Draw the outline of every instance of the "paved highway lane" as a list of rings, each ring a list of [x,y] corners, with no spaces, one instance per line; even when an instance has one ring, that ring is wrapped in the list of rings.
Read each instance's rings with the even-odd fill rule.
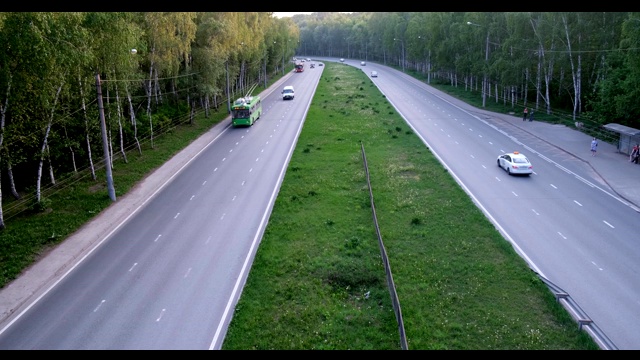
[[[263,93],[263,116],[250,128],[228,127],[185,166],[138,211],[36,302],[13,320],[0,334],[0,349],[216,349],[220,347],[267,222],[321,72],[322,68],[295,74],[289,74],[272,89]],[[284,84],[297,87],[294,101],[283,101],[279,91]]]
[[[439,111],[447,107],[434,106],[436,111],[420,132],[442,157],[451,170],[486,209],[536,270],[571,294],[614,342],[634,348],[638,345],[633,336],[626,339],[628,332],[619,332],[620,328],[637,330],[638,318],[637,303],[640,281],[628,276],[629,269],[639,270],[634,258],[638,258],[638,249],[628,235],[633,234],[635,213],[604,191],[595,187],[590,175],[577,165],[574,172],[560,164],[553,154],[541,153],[507,130],[493,128],[455,108]],[[511,177],[494,164],[498,154],[518,150],[528,155],[534,164],[535,174],[528,178]],[[418,123],[417,117],[408,115],[411,124]]]
[[[478,115],[473,108],[395,70],[368,62],[367,70],[376,70],[380,76],[372,80],[394,105],[424,142],[441,160],[465,190],[534,270],[540,273],[568,292],[616,345],[619,349],[640,349],[640,279],[637,275],[640,271],[640,243],[636,240],[638,214],[631,205],[616,196],[596,173],[581,160],[563,150],[529,134],[504,120]],[[515,150],[525,153],[533,163],[535,173],[529,177],[513,177],[496,166],[497,155]]]

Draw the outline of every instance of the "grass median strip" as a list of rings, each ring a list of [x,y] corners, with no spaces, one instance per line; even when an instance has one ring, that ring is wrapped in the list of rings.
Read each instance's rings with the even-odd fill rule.
[[[226,336],[222,349],[316,349],[398,350],[400,346],[398,327],[392,307],[373,221],[360,147],[365,147],[381,234],[387,251],[402,311],[409,349],[598,349],[590,337],[582,332],[545,286],[486,218],[360,69],[328,63],[325,68],[249,276]]]

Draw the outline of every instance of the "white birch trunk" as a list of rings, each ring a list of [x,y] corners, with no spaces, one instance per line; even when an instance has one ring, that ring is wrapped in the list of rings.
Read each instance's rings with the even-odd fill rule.
[[[47,154],[47,158],[49,166],[49,171],[50,181],[52,185],[55,185],[56,183],[54,175],[53,168],[50,156],[50,148],[47,142],[47,148],[46,150]]]
[[[8,174],[11,191],[12,194],[16,200],[22,199],[17,190],[15,186],[15,182],[12,170],[12,165],[10,159],[8,159],[7,166],[7,172]]]
[[[57,105],[59,95],[62,90],[64,79],[58,88],[55,96],[54,103],[51,110],[51,115],[48,122],[42,144],[40,152],[40,160],[38,166],[37,172],[36,189],[36,200],[39,204],[41,201],[41,188],[42,174],[44,162],[45,153],[47,146],[47,142],[51,127],[53,122],[53,118],[55,113],[55,108]]]
[[[118,120],[119,138],[120,142],[120,151],[122,156],[125,163],[128,163],[128,161],[124,147],[123,131],[122,122],[122,118],[123,114],[121,105],[121,101],[119,97],[119,92],[117,84],[115,85],[116,97],[117,114]]]
[[[134,137],[140,155],[142,155],[141,147],[137,134],[137,123],[133,106],[131,96],[128,89],[128,86],[125,86],[125,90],[126,90],[129,107],[130,115],[131,122],[134,130]]]
[[[80,75],[78,75],[78,79],[80,90],[80,94],[82,103],[82,107],[84,119],[85,127],[85,138],[87,149],[87,153],[90,166],[91,175],[93,180],[96,181],[97,179],[94,163],[93,163],[90,139],[90,130],[89,121],[87,116],[85,100],[83,90],[82,81]]]
[[[568,27],[566,16],[563,15],[562,18],[567,42],[568,54],[569,57],[572,75],[572,82],[574,91],[573,102],[573,121],[575,121],[580,104],[580,88],[581,84],[580,80],[581,74],[581,57],[578,53],[577,66],[574,63],[571,44],[571,40]]]
[[[148,82],[148,93],[147,110],[147,114],[149,119],[150,133],[150,140],[152,150],[154,148],[153,143],[153,127],[151,113],[151,104],[153,75],[154,71],[154,64],[153,59],[150,64],[150,70]],[[157,97],[156,99],[156,105],[157,103]],[[153,54],[153,50],[152,48],[152,52]]]

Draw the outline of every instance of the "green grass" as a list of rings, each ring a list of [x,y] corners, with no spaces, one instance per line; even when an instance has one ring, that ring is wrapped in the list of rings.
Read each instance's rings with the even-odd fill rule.
[[[327,63],[242,295],[225,338],[223,349],[400,349],[399,334],[373,221],[361,150],[363,145],[370,171],[376,211],[397,290],[410,349],[598,349],[595,343],[574,321],[466,195],[359,68]],[[46,252],[110,205],[103,170],[93,182],[87,174],[64,179],[45,193],[47,211],[23,213],[11,218],[0,235],[0,283],[3,287]],[[113,173],[117,197],[123,196],[140,180],[226,116],[225,108],[206,119],[200,113],[194,125],[183,124],[154,138],[154,150],[145,141],[142,156],[135,151],[128,154],[128,164],[117,160]]]

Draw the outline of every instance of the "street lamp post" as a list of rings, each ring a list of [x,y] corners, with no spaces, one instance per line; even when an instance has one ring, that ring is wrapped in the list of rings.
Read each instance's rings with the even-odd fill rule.
[[[99,114],[101,133],[103,145],[103,149],[107,184],[108,194],[113,203],[116,201],[116,196],[112,172],[112,165],[106,126],[102,93],[100,76],[99,71],[96,71],[96,81],[97,99]],[[133,48],[129,51],[131,55],[137,55],[137,49]]]
[[[284,76],[285,72],[285,59],[286,53],[288,50],[291,39],[288,39],[288,42],[285,43],[286,47],[283,49],[282,66],[282,73]]]
[[[97,99],[98,105],[102,139],[103,141],[103,146],[104,158],[107,181],[108,193],[110,198],[114,203],[116,200],[116,196],[113,181],[112,170],[112,166],[110,156],[109,147],[107,139],[107,135],[105,119],[101,86],[100,74],[96,70],[96,79]]]
[[[484,76],[482,90],[482,106],[485,107],[486,103],[486,95],[488,86],[487,71],[488,64],[489,42],[489,29],[487,29],[486,41],[485,52],[485,61]],[[471,22],[467,22],[467,25],[471,25],[481,27],[483,26]]]

